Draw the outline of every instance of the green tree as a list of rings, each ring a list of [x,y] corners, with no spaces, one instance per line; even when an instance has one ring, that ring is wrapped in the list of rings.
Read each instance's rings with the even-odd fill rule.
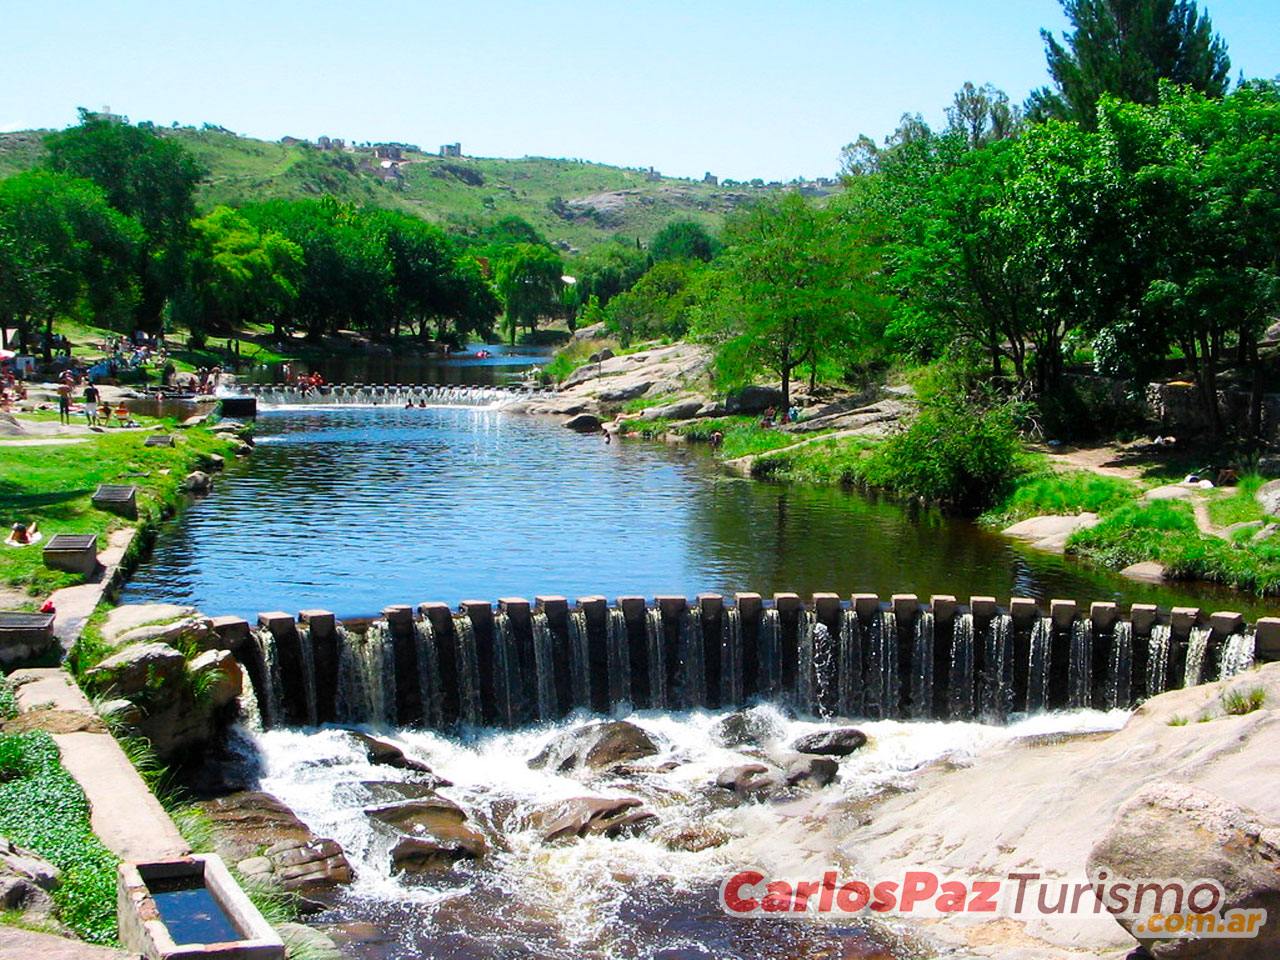
[[[111,206],[102,190],[92,182],[42,170],[35,170],[0,181],[0,230],[10,254],[0,274],[7,278],[4,282],[5,308],[16,319],[24,337],[31,322],[44,323],[46,359],[50,354],[55,319],[63,315],[118,328],[124,327],[137,298],[136,252],[144,236],[137,222]]]
[[[649,252],[653,260],[657,262],[680,259],[710,261],[716,253],[717,242],[702,225],[690,220],[676,220],[665,225],[654,237],[650,243]]]
[[[881,306],[869,280],[877,265],[872,250],[860,241],[858,225],[835,212],[819,209],[794,192],[779,200],[763,202],[731,220],[726,229],[727,248],[717,259],[698,318],[697,336],[715,346],[720,374],[727,379],[741,379],[758,370],[770,370],[781,379],[784,406],[790,406],[790,379],[795,370],[807,363],[814,371],[825,353],[833,353],[859,338],[877,317]]]
[[[559,308],[563,284],[564,266],[558,254],[546,247],[530,243],[519,243],[506,248],[496,265],[495,272],[498,291],[503,300],[505,325],[511,344],[515,343],[519,328],[523,327],[533,333],[540,318],[555,314]]]
[[[150,131],[80,109],[80,125],[45,137],[49,166],[56,171],[88,179],[101,186],[113,207],[137,220],[144,230],[144,241],[138,250],[141,257],[138,319],[139,325],[158,330],[164,302],[183,285],[190,222],[195,214],[194,192],[205,171],[177,140],[161,138]]]
[[[1097,103],[1104,93],[1127,102],[1150,104],[1157,102],[1159,83],[1162,79],[1189,86],[1209,96],[1220,97],[1227,91],[1230,62],[1224,42],[1214,33],[1208,15],[1199,13],[1194,0],[1060,0],[1074,29],[1060,41],[1047,31],[1041,31],[1054,89],[1044,88],[1032,94],[1028,111],[1037,120],[1052,118],[1075,120],[1091,130],[1096,126]]]
[[[688,331],[698,296],[701,281],[707,270],[700,260],[677,259],[658,262],[629,290],[610,301],[607,313],[607,326],[616,331],[624,346],[634,341],[657,337],[682,338]]]
[[[297,296],[303,269],[302,248],[276,231],[260,229],[238,212],[219,205],[208,216],[192,221],[196,239],[192,261],[193,295],[201,299],[213,327],[224,329],[249,320],[275,320],[288,315]]]

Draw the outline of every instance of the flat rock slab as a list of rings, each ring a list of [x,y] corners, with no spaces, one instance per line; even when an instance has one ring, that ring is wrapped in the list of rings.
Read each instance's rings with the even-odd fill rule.
[[[1178,483],[1159,486],[1147,491],[1142,495],[1142,499],[1154,500],[1190,499],[1200,493],[1202,489],[1197,486]]]
[[[101,630],[104,639],[110,642],[119,636],[146,625],[177,620],[197,614],[198,610],[193,606],[167,603],[155,603],[151,604],[129,604],[116,607],[108,613]]]
[[[108,734],[78,732],[54,736],[64,766],[80,784],[91,805],[91,824],[95,833],[111,851],[125,861],[144,862],[187,856],[191,851],[190,846],[177,830],[159,802],[147,788],[115,739]]]
[[[1028,541],[1033,548],[1060,553],[1064,551],[1067,539],[1078,530],[1088,529],[1097,525],[1100,519],[1096,513],[1083,513],[1072,516],[1051,515],[1029,518],[1012,525],[1003,531],[1005,535]]]
[[[105,947],[96,946],[62,937],[21,929],[15,927],[0,925],[0,956],[8,960],[136,960],[136,955],[123,951]]]
[[[1132,580],[1140,582],[1161,583],[1165,581],[1165,567],[1157,562],[1148,561],[1133,564],[1119,571],[1120,575]]]
[[[92,706],[66,670],[54,667],[24,669],[13,672],[8,679],[15,687],[15,695],[19,708],[24,711],[31,711],[40,706],[46,709],[81,713],[91,716],[95,716]]]

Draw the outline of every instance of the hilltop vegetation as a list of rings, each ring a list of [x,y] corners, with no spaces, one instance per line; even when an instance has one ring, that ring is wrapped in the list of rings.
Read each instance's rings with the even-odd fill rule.
[[[410,213],[449,231],[473,236],[486,224],[509,216],[524,219],[557,247],[587,250],[619,237],[647,243],[668,221],[686,218],[716,233],[729,213],[755,195],[770,191],[754,185],[724,186],[666,177],[652,180],[646,171],[575,160],[528,157],[518,159],[446,158],[403,147],[394,167],[385,167],[371,145],[323,150],[310,143],[261,141],[213,127],[151,128],[156,135],[180,143],[207,173],[196,192],[197,209],[205,214],[218,205],[237,207],[270,200],[311,199],[323,196]],[[31,169],[44,160],[43,130],[0,134],[0,179]]]

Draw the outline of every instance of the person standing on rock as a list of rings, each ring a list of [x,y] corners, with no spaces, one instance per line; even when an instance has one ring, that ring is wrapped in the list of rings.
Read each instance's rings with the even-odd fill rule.
[[[90,380],[85,389],[83,397],[84,403],[84,411],[89,425],[94,426],[98,425],[98,408],[99,392],[94,383]]]

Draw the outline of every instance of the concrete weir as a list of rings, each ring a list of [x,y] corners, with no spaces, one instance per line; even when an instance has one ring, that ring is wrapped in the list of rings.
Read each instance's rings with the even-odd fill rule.
[[[581,597],[574,604],[559,596],[464,601],[455,611],[441,602],[387,607],[377,619],[342,622],[325,610],[262,613],[256,625],[229,616],[214,625],[247,670],[266,726],[301,726],[332,722],[447,728],[458,724],[515,726],[560,717],[577,708],[603,713],[626,707],[641,709],[731,708],[761,699],[780,700],[811,716],[1002,720],[1011,714],[1056,709],[1129,707],[1163,691],[1236,674],[1259,660],[1280,660],[1280,618],[1264,618],[1250,628],[1240,614],[1138,604],[1123,612],[1114,603],[1053,600],[1046,609],[1031,599],[1015,598],[1003,607],[993,597],[934,597],[815,594],[807,602],[797,594],[739,593],[730,599],[719,595],[640,597]]]

